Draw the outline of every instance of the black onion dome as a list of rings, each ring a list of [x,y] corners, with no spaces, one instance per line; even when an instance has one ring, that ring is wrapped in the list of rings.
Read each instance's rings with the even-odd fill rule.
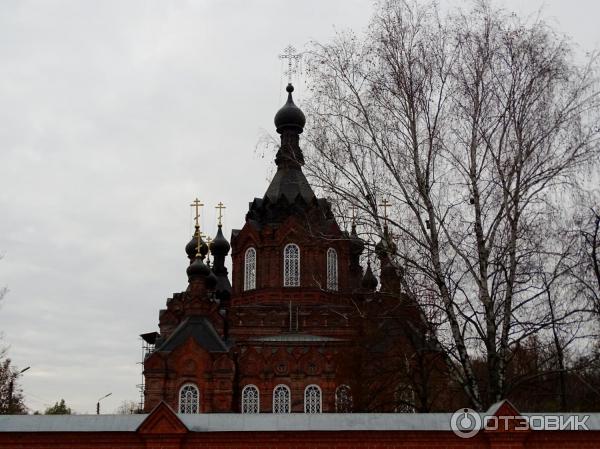
[[[192,263],[188,267],[186,271],[188,278],[203,276],[208,276],[211,272],[210,268],[202,261],[200,257],[196,257]]]
[[[359,256],[362,254],[365,245],[363,240],[357,235],[356,231],[356,227],[353,223],[352,226],[350,236],[350,251],[353,256]]]
[[[190,260],[192,260],[196,257],[198,245],[198,238],[199,228],[197,228],[193,236],[190,241],[186,244],[185,249],[187,255]],[[208,252],[208,246],[200,237],[200,255],[205,256]]]
[[[367,264],[367,268],[361,282],[362,287],[368,290],[373,291],[375,290],[378,284],[378,281],[374,275],[371,269],[370,260]]]
[[[217,233],[215,237],[210,244],[210,250],[213,255],[218,256],[226,256],[228,253],[231,247],[229,243],[222,233],[222,226],[219,224]]]
[[[191,240],[186,244],[185,249],[187,255],[190,260],[192,260],[195,258],[197,250],[197,244],[198,240],[196,232]]]
[[[384,234],[381,240],[376,244],[375,249],[376,254],[381,258],[387,255],[391,255],[395,254],[397,250],[397,245],[393,242],[389,232],[386,224],[384,227]]]
[[[293,101],[292,94],[294,88],[291,83],[285,88],[288,93],[288,98],[286,104],[275,114],[274,122],[278,133],[282,133],[283,129],[288,128],[295,128],[298,133],[302,133],[306,120],[305,116],[301,109],[296,106]]]
[[[212,270],[209,270],[209,273],[205,281],[205,286],[210,290],[214,289],[216,286],[218,282],[218,278],[217,277]]]

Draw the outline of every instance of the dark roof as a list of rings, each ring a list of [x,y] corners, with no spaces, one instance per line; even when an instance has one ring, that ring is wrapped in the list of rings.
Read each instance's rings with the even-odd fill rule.
[[[221,338],[207,318],[199,316],[191,316],[182,322],[169,337],[156,351],[172,351],[182,344],[191,336],[205,349],[210,352],[228,352],[229,348]]]
[[[279,167],[266,192],[264,198],[268,198],[271,203],[277,203],[283,196],[290,203],[294,203],[299,195],[308,205],[315,199],[315,195],[313,191],[301,169],[297,168],[291,168]]]

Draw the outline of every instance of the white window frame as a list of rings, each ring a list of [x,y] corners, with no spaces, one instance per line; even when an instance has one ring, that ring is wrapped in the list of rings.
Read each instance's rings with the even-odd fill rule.
[[[291,390],[287,385],[283,384],[279,384],[274,387],[273,392],[272,412],[276,414],[283,414],[291,412]],[[280,391],[286,391],[287,395],[285,406],[286,411],[280,411],[280,404],[278,404],[278,408],[276,409],[276,394]],[[277,401],[281,401],[278,397]]]
[[[338,256],[337,251],[333,248],[328,248],[326,257],[327,279],[327,290],[334,291],[338,291]]]
[[[250,247],[245,251],[244,262],[244,291],[252,290],[256,289],[257,260],[257,253],[255,247]]]
[[[301,265],[301,258],[299,246],[293,243],[289,243],[284,247],[283,256],[283,287],[300,287],[301,271],[300,269]],[[290,252],[295,250],[295,255]]]
[[[352,411],[352,407],[353,403],[352,394],[351,390],[349,386],[345,384],[341,384],[336,388],[335,395],[335,405],[337,413],[349,413]],[[341,406],[342,406],[341,402],[341,396],[343,392],[347,396],[345,397],[346,405],[349,410],[340,410]]]
[[[260,413],[260,390],[256,385],[252,384],[248,384],[243,388],[242,393],[242,397],[241,412],[251,414]],[[253,397],[249,395],[252,390],[256,395]]]
[[[191,383],[183,384],[179,390],[178,399],[179,397],[179,408],[178,406],[179,413],[186,414],[196,414],[200,413],[200,391],[197,385]],[[187,392],[185,397],[181,396],[184,394],[184,389],[194,388],[192,389],[195,390],[195,398],[193,396],[193,392],[191,398],[188,397]],[[195,400],[195,404],[193,401]],[[187,403],[189,400],[189,404]]]
[[[304,412],[314,414],[318,413],[322,413],[322,391],[320,387],[315,384],[307,385],[304,391]],[[313,398],[308,396],[309,394],[309,390],[314,390],[318,391],[318,410],[316,410],[316,404],[312,403]]]

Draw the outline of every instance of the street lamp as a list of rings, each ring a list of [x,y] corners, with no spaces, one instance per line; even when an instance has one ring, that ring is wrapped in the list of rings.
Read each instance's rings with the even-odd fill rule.
[[[100,413],[100,401],[110,396],[113,393],[109,393],[104,396],[98,399],[97,404],[96,411],[99,416]]]
[[[8,413],[12,413],[13,403],[13,398],[14,380],[19,376],[26,371],[30,369],[30,365],[17,373],[13,374],[10,379],[9,386],[8,410]]]

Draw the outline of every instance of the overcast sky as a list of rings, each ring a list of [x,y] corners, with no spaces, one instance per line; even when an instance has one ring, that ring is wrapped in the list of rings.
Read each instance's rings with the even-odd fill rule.
[[[30,411],[42,410],[62,398],[79,413],[93,412],[98,398],[112,392],[103,402],[103,411],[113,412],[123,400],[138,400],[136,385],[141,382],[141,345],[138,334],[157,330],[158,311],[172,293],[187,288],[185,245],[192,234],[190,202],[197,196],[206,203],[203,228],[215,232],[215,204],[224,201],[226,236],[232,228],[241,228],[249,200],[265,192],[274,156],[254,149],[264,131],[274,134],[272,117],[284,101],[282,67],[277,55],[290,43],[301,49],[309,40],[328,40],[337,29],[365,29],[373,6],[370,1],[122,1],[49,1],[1,0],[0,5],[0,255],[0,285],[11,289],[0,308],[0,327],[11,358],[18,367],[32,366],[21,381]],[[595,0],[510,1],[503,5],[521,14],[529,14],[544,6],[543,16],[588,51],[600,45],[600,4]],[[296,97],[301,104],[303,90],[297,87]]]

